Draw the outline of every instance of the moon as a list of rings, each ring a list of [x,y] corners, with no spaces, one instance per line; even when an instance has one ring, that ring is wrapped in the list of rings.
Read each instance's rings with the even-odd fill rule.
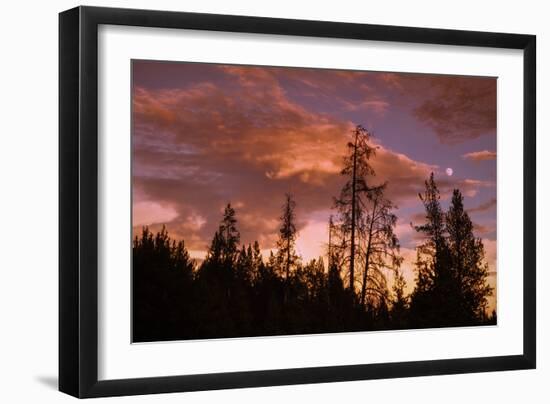
[[[449,167],[449,168],[446,169],[446,172],[447,176],[452,176],[453,174],[453,169]]]

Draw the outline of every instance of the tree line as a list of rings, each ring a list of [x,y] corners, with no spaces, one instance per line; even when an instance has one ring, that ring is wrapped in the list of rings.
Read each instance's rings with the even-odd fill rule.
[[[445,212],[441,207],[440,194],[432,174],[425,182],[425,191],[418,196],[425,209],[425,222],[415,228],[424,241],[416,247],[415,284],[411,293],[406,294],[406,284],[401,268],[403,259],[395,230],[397,218],[394,212],[396,207],[386,196],[387,183],[375,183],[376,174],[371,164],[377,153],[367,130],[358,124],[348,143],[341,173],[345,180],[340,193],[333,201],[335,213],[329,217],[326,256],[305,262],[296,252],[296,202],[291,194],[286,194],[282,206],[276,251],[263,258],[258,241],[247,245],[241,243],[236,210],[228,203],[203,261],[199,263],[191,258],[183,240],[172,240],[165,227],[154,235],[146,226],[133,242],[133,338],[135,342],[183,339],[199,339],[438,327],[496,324],[496,313],[487,314],[487,298],[494,292],[487,283],[488,271],[482,240],[475,237],[471,220],[463,205],[463,197],[458,189],[454,189],[449,209]]]

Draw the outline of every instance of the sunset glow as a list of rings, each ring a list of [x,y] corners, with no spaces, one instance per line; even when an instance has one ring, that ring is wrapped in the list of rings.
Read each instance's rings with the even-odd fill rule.
[[[414,285],[414,263],[419,237],[413,226],[424,222],[424,208],[418,196],[431,172],[435,173],[443,208],[447,209],[453,189],[458,187],[464,196],[464,204],[473,222],[476,236],[483,240],[490,273],[489,284],[496,289],[496,79],[490,78],[273,67],[257,67],[145,61],[134,61],[132,130],[133,152],[133,230],[136,235],[145,225],[155,232],[165,225],[172,237],[183,240],[192,257],[202,260],[217,228],[224,208],[230,202],[235,209],[242,243],[249,244],[257,240],[264,254],[275,249],[285,192],[292,193],[296,202],[297,233],[296,250],[304,260],[327,256],[328,220],[344,180],[340,173],[351,131],[359,123],[372,132],[377,151],[372,161],[376,184],[388,183],[387,195],[397,206],[397,234],[404,259],[402,267],[409,291]],[[490,308],[496,307],[496,293],[489,300]]]

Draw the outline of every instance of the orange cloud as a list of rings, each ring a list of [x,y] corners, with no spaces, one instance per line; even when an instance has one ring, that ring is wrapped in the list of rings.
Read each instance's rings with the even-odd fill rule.
[[[359,89],[365,100],[371,90],[357,85],[357,72],[324,71],[303,75],[293,70],[225,66],[219,69],[224,81],[223,90],[212,82],[200,80],[177,88],[150,88],[133,86],[133,187],[140,192],[142,204],[134,212],[134,225],[150,224],[154,231],[165,223],[173,236],[185,239],[187,246],[197,254],[205,250],[220,220],[220,209],[230,201],[236,208],[239,228],[244,244],[258,240],[264,249],[274,248],[277,235],[277,226],[284,194],[292,192],[297,202],[298,230],[311,239],[314,213],[329,209],[343,182],[340,171],[353,123],[327,113],[313,112],[291,98],[280,84],[281,77],[311,87],[316,86],[328,94],[336,84]],[[424,180],[439,167],[415,160],[378,143],[377,155],[373,160],[377,183],[389,181],[388,196],[398,205],[418,202],[418,193],[424,189]],[[446,179],[441,185],[444,191],[460,185],[470,194],[485,184],[468,179],[460,183]],[[149,216],[139,210],[147,206],[152,206]],[[387,108],[381,99],[378,108]]]
[[[141,226],[153,224],[170,222],[178,216],[178,212],[171,206],[166,206],[154,201],[133,202],[133,226]]]
[[[487,150],[482,150],[484,151],[480,151],[468,153],[463,155],[462,158],[478,162],[481,161],[492,160],[496,160],[496,152],[489,151]]]

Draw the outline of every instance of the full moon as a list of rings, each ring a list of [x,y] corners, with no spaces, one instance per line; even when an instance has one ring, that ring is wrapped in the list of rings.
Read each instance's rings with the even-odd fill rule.
[[[446,173],[448,176],[452,176],[453,174],[453,169],[449,167],[449,168],[446,169]]]

